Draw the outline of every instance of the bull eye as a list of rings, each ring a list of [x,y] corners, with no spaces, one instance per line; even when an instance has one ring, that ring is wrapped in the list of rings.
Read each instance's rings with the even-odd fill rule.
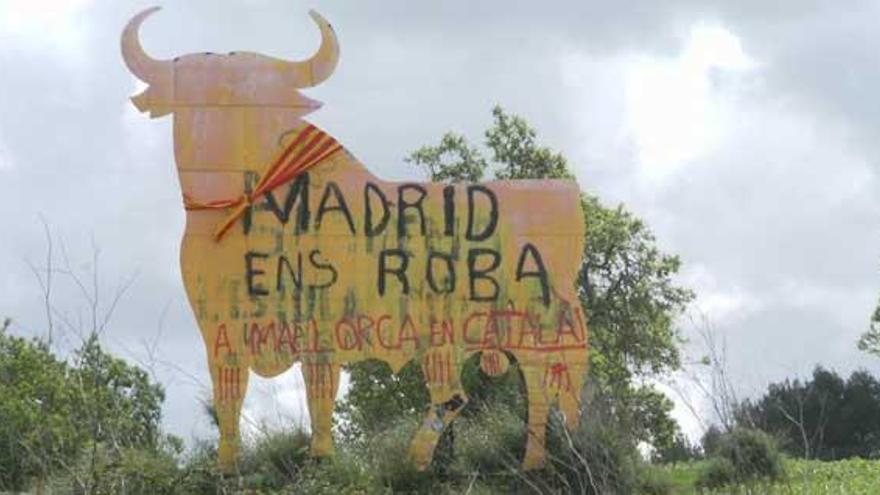
[[[228,53],[228,55],[233,56],[237,54],[237,52],[233,51],[232,51]]]

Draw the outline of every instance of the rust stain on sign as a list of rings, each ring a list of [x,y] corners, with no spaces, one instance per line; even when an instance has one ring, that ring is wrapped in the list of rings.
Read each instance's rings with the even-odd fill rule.
[[[506,372],[511,358],[518,363],[527,387],[529,432],[524,468],[539,467],[545,459],[544,437],[549,409],[557,400],[570,428],[578,421],[579,394],[587,365],[587,328],[575,287],[584,245],[584,223],[575,182],[558,180],[496,181],[477,185],[380,181],[329,135],[302,119],[320,105],[298,92],[330,77],[340,54],[334,31],[319,14],[311,13],[322,34],[321,46],[311,59],[294,63],[253,53],[195,54],[168,60],[153,60],[140,46],[137,29],[154,8],[135,15],[123,32],[122,53],[130,71],[150,86],[132,99],[138,109],[154,117],[173,114],[175,157],[188,214],[180,261],[186,290],[203,336],[213,383],[213,398],[220,425],[219,461],[225,469],[233,468],[239,443],[239,419],[250,371],[272,377],[301,362],[313,432],[312,451],[316,456],[332,453],[331,420],[342,365],[368,359],[386,361],[395,372],[413,359],[421,366],[433,404],[412,443],[411,454],[418,466],[427,467],[442,431],[467,402],[459,377],[463,362],[478,353],[482,371],[493,376]]]

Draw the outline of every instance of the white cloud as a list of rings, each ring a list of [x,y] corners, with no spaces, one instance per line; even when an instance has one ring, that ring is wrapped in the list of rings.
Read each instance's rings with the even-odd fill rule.
[[[7,146],[0,139],[0,170],[7,169],[11,169],[13,166],[13,160],[10,152]]]
[[[19,38],[24,44],[34,46],[50,46],[54,49],[62,49],[68,54],[75,54],[81,45],[83,35],[80,15],[95,0],[5,0],[0,6],[0,40],[7,38]]]
[[[743,51],[738,38],[723,27],[698,24],[693,27],[683,51],[673,59],[640,55],[632,58],[625,78],[626,110],[627,123],[637,143],[638,157],[644,176],[651,181],[661,180],[694,158],[716,145],[720,134],[717,106],[712,90],[711,74],[714,69],[742,71],[752,68],[754,64]]]
[[[242,412],[243,419],[242,426],[245,435],[257,435],[266,427],[272,428],[309,427],[309,417],[304,382],[301,371],[301,366],[298,362],[292,368],[273,378],[264,378],[251,372]]]
[[[766,304],[751,291],[741,286],[739,280],[721,279],[711,266],[700,262],[685,263],[681,278],[682,285],[695,291],[696,299],[691,306],[696,318],[707,318],[715,324],[726,325],[733,325],[739,322],[748,314],[762,309]]]

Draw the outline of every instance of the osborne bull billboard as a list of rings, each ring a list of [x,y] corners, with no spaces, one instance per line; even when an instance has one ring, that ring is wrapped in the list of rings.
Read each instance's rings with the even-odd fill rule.
[[[440,435],[468,401],[459,377],[463,363],[478,354],[482,371],[492,376],[506,372],[511,361],[518,363],[527,389],[528,435],[524,468],[540,467],[545,457],[544,438],[549,409],[557,403],[570,428],[578,421],[579,395],[587,364],[587,328],[575,286],[584,246],[584,223],[576,183],[563,180],[531,180],[460,184],[383,181],[374,175],[329,134],[303,119],[320,105],[299,92],[329,78],[339,61],[339,45],[331,25],[315,12],[310,12],[322,35],[318,51],[305,61],[288,61],[248,52],[190,54],[163,61],[149,56],[139,42],[139,27],[156,7],[134,16],[122,33],[122,53],[129,70],[148,87],[131,99],[136,107],[152,117],[172,115],[175,158],[187,217],[181,252],[181,268],[188,298],[204,339],[220,431],[219,462],[224,469],[234,468],[239,442],[239,419],[250,372],[271,378],[301,362],[312,429],[312,453],[319,456],[332,453],[331,420],[343,365],[369,359],[384,361],[395,373],[412,360],[420,366],[432,401],[409,452],[419,467],[428,466]]]

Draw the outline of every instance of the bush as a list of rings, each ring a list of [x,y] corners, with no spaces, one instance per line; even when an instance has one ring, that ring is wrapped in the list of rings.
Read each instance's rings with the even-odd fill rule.
[[[641,495],[668,495],[672,493],[673,489],[672,479],[670,474],[654,466],[647,465],[639,469],[637,487],[637,493]]]
[[[716,457],[709,460],[708,462],[700,473],[696,483],[697,488],[704,489],[713,489],[718,488],[732,484],[738,481],[735,467],[731,461],[726,458]]]
[[[742,483],[760,479],[776,480],[782,477],[783,471],[782,458],[773,439],[763,431],[743,428],[739,428],[720,436],[713,458],[701,475],[698,481],[699,487],[714,488],[733,483]]]
[[[705,432],[701,438],[700,442],[702,451],[704,457],[710,457],[716,455],[723,434],[720,428],[715,425],[711,425]]]
[[[724,438],[718,447],[718,455],[731,461],[736,470],[737,476],[743,479],[763,478],[778,479],[783,474],[782,458],[773,439],[763,431],[750,429],[735,429]]]
[[[669,444],[658,448],[652,453],[652,462],[659,463],[672,463],[685,462],[702,459],[702,454],[699,446],[690,442],[690,441],[683,433],[679,431],[674,436]]]
[[[82,456],[62,474],[55,475],[47,480],[48,484],[43,486],[51,493],[62,493],[105,495],[120,493],[139,495],[170,493],[177,493],[178,485],[184,475],[178,466],[177,456],[179,452],[176,447],[166,445],[156,449],[134,448],[110,449],[98,443],[96,450],[88,456]]]
[[[419,471],[410,458],[408,452],[411,441],[420,424],[417,419],[410,417],[405,417],[395,422],[387,429],[368,440],[366,450],[363,454],[368,466],[383,486],[390,488],[393,492],[420,493],[432,491],[433,476],[431,470]]]
[[[240,458],[239,468],[245,485],[252,488],[280,488],[294,480],[304,464],[309,458],[310,435],[301,429],[292,429],[278,432],[269,432],[261,436],[251,445],[244,448]]]
[[[347,452],[338,452],[334,458],[319,460],[312,460],[304,466],[292,487],[292,493],[314,495],[369,494],[383,492],[381,484],[371,471],[358,459]]]
[[[629,441],[616,429],[599,416],[591,418],[582,418],[579,426],[574,432],[569,432],[562,423],[560,415],[552,413],[547,436],[548,462],[547,468],[538,474],[542,477],[551,492],[571,492],[589,494],[627,494],[635,492],[637,487],[638,469],[642,462],[638,453]]]
[[[471,418],[461,418],[453,424],[454,429],[455,471],[467,474],[477,473],[484,475],[518,469],[522,461],[527,438],[525,425],[515,412],[498,407],[490,406]]]

